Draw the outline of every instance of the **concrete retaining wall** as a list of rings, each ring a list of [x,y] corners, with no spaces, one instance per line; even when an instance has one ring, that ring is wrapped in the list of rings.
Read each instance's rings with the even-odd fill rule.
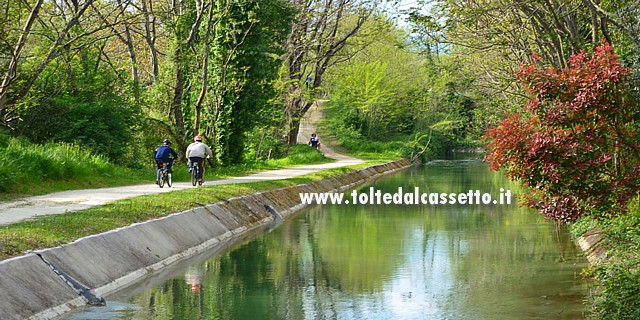
[[[264,206],[269,206],[285,218],[303,208],[298,194],[302,192],[332,192],[343,191],[377,177],[403,169],[412,164],[404,159],[397,161],[370,167],[313,183],[277,189],[231,199],[167,216],[159,219],[132,225],[96,235],[86,237],[65,245],[41,251],[37,254],[31,254],[0,262],[0,291],[3,297],[0,301],[0,319],[49,319],[86,304],[91,300],[80,295],[86,293],[100,297],[131,284],[146,275],[176,261],[195,255],[232,236],[272,221],[274,217]],[[69,283],[79,283],[75,290]]]
[[[604,240],[603,232],[599,228],[595,228],[588,231],[577,239],[577,243],[585,254],[590,264],[597,264],[603,262],[607,259],[607,255],[606,250],[602,245],[602,240]]]

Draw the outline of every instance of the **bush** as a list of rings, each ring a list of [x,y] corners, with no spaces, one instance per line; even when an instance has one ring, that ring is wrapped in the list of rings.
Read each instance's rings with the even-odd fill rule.
[[[134,103],[128,101],[118,93],[110,77],[98,75],[85,75],[82,79],[78,79],[80,86],[72,88],[60,88],[61,91],[42,93],[49,98],[38,103],[20,110],[20,118],[24,120],[16,123],[16,133],[27,138],[34,143],[42,144],[52,141],[65,142],[81,145],[90,149],[93,153],[105,155],[115,162],[120,163],[124,162],[132,147],[133,133],[137,131],[142,116],[140,108]]]
[[[604,223],[600,223],[600,228],[605,231],[605,245],[608,250],[608,260],[591,268],[587,274],[597,280],[596,287],[589,298],[588,315],[590,319],[640,319],[640,198],[636,197],[630,204],[629,210]]]
[[[245,147],[245,162],[251,162],[257,160],[265,160],[284,157],[287,155],[287,149],[283,139],[278,139],[277,135],[281,130],[270,128],[255,128],[247,134],[247,143]]]
[[[0,129],[0,148],[4,148],[8,145],[10,140],[10,136],[4,129]]]
[[[590,298],[590,306],[587,312],[588,317],[592,319],[640,319],[640,278],[639,259],[634,255],[626,255],[618,256],[615,262],[608,262],[590,272],[599,282],[599,287],[592,294]]]

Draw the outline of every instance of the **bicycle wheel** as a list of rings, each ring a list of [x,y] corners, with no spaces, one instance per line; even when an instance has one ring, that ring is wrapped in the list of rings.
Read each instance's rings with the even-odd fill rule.
[[[167,173],[166,178],[166,182],[168,187],[172,187],[172,175],[171,173]]]
[[[163,188],[165,183],[165,181],[164,177],[161,177],[159,181],[159,184],[158,184],[160,188]]]
[[[197,182],[197,173],[198,169],[197,166],[194,166],[191,171],[191,181],[193,186],[196,186]]]
[[[204,182],[204,161],[202,164],[202,168],[203,168],[202,172],[199,172],[199,177],[198,182],[199,186],[203,186],[202,185]]]
[[[199,186],[201,186],[203,182],[203,171],[199,168],[198,167],[197,178],[198,179],[196,179]]]
[[[157,169],[156,172],[156,184],[162,188],[163,186],[162,184],[161,186],[162,178],[162,171],[161,169]]]

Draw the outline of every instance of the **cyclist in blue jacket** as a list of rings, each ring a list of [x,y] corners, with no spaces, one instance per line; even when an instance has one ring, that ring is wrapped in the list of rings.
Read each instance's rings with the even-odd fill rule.
[[[172,142],[168,139],[163,140],[163,145],[159,146],[154,152],[154,158],[156,162],[158,169],[161,169],[164,162],[168,163],[168,167],[169,173],[172,173],[172,167],[174,160],[179,156],[170,146]]]

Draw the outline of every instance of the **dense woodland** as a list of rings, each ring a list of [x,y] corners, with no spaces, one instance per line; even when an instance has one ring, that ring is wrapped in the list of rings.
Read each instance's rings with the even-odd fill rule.
[[[3,0],[0,4],[0,75],[0,120],[7,133],[39,144],[51,141],[68,142],[84,146],[121,164],[139,164],[162,138],[169,138],[182,150],[194,135],[202,134],[213,147],[220,165],[235,164],[251,159],[286,153],[287,146],[295,143],[300,119],[317,99],[330,99],[335,121],[328,126],[345,146],[357,147],[362,140],[373,141],[373,153],[386,148],[378,142],[400,142],[405,156],[420,151],[428,142],[435,151],[467,146],[481,140],[488,126],[524,104],[526,97],[515,71],[537,51],[541,64],[560,68],[567,67],[570,56],[606,42],[612,45],[623,64],[632,68],[638,64],[640,40],[635,1],[412,1],[411,6],[395,1],[300,1],[274,0],[258,1],[156,0],[16,1]]]
[[[335,137],[337,144],[357,154],[389,154],[393,156],[429,157],[451,150],[487,146],[487,162],[523,184],[528,193],[524,203],[557,221],[574,222],[586,218],[612,222],[622,212],[637,212],[634,200],[640,187],[640,114],[638,104],[640,57],[640,4],[634,0],[443,0],[439,1],[273,0],[0,0],[0,148],[18,142],[36,145],[59,144],[74,150],[78,146],[119,165],[131,167],[148,166],[151,152],[164,137],[173,140],[176,148],[182,152],[195,134],[201,134],[214,151],[218,165],[226,166],[286,155],[291,145],[295,144],[301,118],[317,100],[328,100],[323,130]],[[639,313],[637,293],[631,290],[630,299],[608,305],[602,302],[593,310],[595,317],[612,316],[611,310],[629,307]],[[640,283],[636,266],[629,277]],[[8,170],[0,170],[0,181],[6,178]]]

